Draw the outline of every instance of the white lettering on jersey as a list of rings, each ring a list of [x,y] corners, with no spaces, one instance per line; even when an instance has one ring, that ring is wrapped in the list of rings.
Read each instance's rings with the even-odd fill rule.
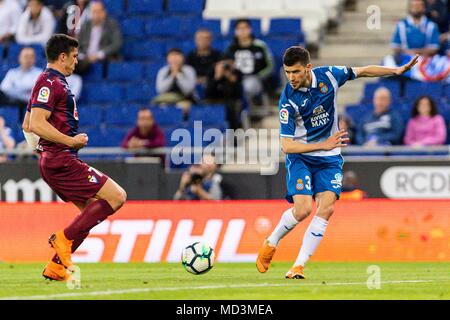
[[[318,127],[326,124],[330,121],[329,117],[329,113],[325,111],[324,107],[321,105],[320,105],[313,110],[313,115],[311,118],[311,124],[313,128],[316,127]]]
[[[49,100],[50,92],[49,88],[45,87],[42,87],[39,91],[37,99],[38,102],[47,103]]]

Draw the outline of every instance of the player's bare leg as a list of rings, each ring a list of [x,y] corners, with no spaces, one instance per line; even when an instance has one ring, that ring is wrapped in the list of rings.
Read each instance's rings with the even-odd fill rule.
[[[327,191],[316,194],[317,207],[317,211],[314,217],[305,233],[299,254],[293,266],[286,275],[286,278],[293,279],[304,279],[305,277],[303,270],[306,263],[316,250],[320,242],[323,237],[329,220],[334,211],[334,206],[336,199],[336,194],[330,191]]]
[[[73,221],[67,228],[52,235],[49,241],[54,249],[61,263],[69,270],[73,270],[73,264],[71,258],[71,253],[75,251],[88,235],[90,230],[98,224],[105,220],[109,216],[115,213],[123,205],[126,200],[126,192],[115,182],[109,178],[106,182],[95,196],[96,200],[89,200],[85,206],[76,203],[79,208],[83,208],[82,212]]]
[[[275,253],[279,241],[292,230],[293,230],[298,223],[308,217],[312,210],[312,197],[307,195],[293,195],[294,203],[294,207],[290,208],[284,212],[278,224],[275,228],[272,233],[264,242],[258,253],[256,264],[258,271],[262,273],[266,272]]]

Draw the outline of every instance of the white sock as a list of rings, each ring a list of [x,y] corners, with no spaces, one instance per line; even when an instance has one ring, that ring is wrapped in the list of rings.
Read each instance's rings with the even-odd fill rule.
[[[311,222],[308,228],[305,232],[301,248],[298,256],[293,266],[299,265],[304,266],[309,259],[314,253],[323,237],[327,226],[329,222],[321,217],[315,216]]]
[[[293,212],[293,208],[290,208],[284,212],[278,224],[275,228],[272,233],[267,239],[269,243],[273,246],[277,246],[279,241],[295,227],[298,223],[297,219],[294,217]]]

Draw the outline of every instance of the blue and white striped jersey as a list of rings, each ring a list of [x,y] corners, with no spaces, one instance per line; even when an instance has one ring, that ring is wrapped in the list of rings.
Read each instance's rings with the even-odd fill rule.
[[[343,85],[346,81],[355,79],[356,75],[352,68],[337,66],[326,66],[314,68],[311,72],[312,82],[310,88],[301,88],[294,90],[291,85],[287,83],[279,100],[280,133],[281,137],[289,137],[301,143],[317,143],[325,140],[338,131],[337,96],[338,88]],[[321,151],[306,153],[306,155],[319,156],[331,156],[340,154],[340,147],[329,151]]]

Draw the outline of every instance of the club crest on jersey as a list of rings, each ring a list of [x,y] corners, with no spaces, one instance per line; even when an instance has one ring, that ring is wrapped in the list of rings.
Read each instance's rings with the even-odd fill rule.
[[[49,88],[45,87],[43,87],[39,90],[37,100],[38,102],[47,103],[49,99],[50,93],[50,92]]]
[[[316,127],[318,127],[327,124],[329,121],[329,113],[327,112],[326,111],[322,105],[317,106],[319,107],[314,108],[312,117],[311,118],[311,124],[313,128]]]
[[[342,185],[342,181],[343,177],[342,174],[338,173],[336,174],[335,175],[335,179],[331,181],[332,184],[334,189],[340,188]]]
[[[320,91],[322,94],[326,94],[327,93],[329,89],[327,85],[322,82],[320,82],[319,85]]]
[[[296,188],[298,190],[302,190],[304,189],[304,185],[302,179],[298,179],[297,181]]]
[[[289,111],[285,108],[281,108],[279,113],[280,117],[280,122],[283,124],[288,124],[289,115]]]
[[[99,183],[98,182],[97,178],[93,175],[91,176],[90,174],[88,177],[89,182],[95,183]]]

